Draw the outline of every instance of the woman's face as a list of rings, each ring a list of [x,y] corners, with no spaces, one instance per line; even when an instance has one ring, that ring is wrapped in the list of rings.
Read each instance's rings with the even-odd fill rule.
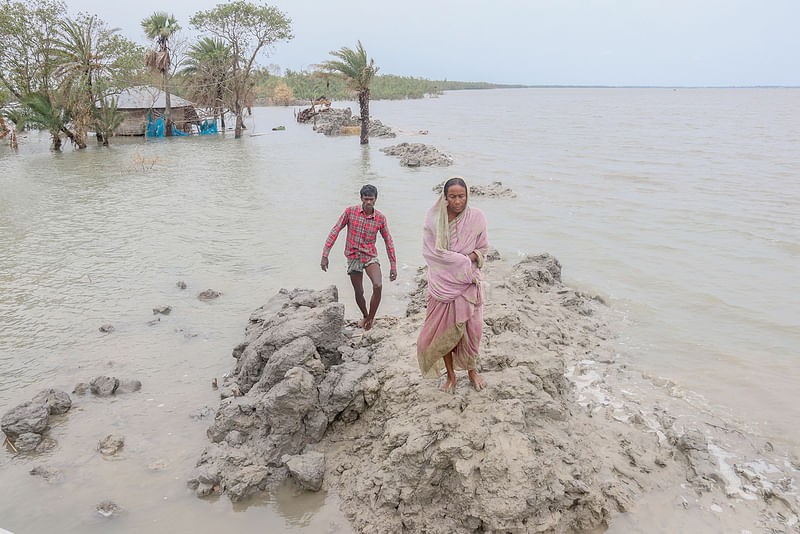
[[[467,202],[467,192],[465,187],[457,184],[453,184],[447,189],[446,198],[448,210],[455,214],[459,214],[465,209]]]

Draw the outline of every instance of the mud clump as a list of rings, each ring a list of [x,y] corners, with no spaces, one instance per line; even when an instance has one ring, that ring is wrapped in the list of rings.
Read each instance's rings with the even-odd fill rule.
[[[57,416],[67,413],[72,405],[71,399],[66,392],[52,388],[43,390],[32,399],[13,408],[4,414],[0,420],[0,428],[15,452],[44,452],[51,449],[56,445],[55,441],[46,437],[46,433],[50,427],[51,416]]]
[[[306,449],[319,441],[334,421],[354,421],[366,409],[377,385],[371,378],[369,359],[344,343],[344,306],[339,302],[336,287],[320,291],[300,290],[283,290],[251,315],[244,342],[234,348],[233,355],[237,362],[232,373],[219,387],[222,400],[207,434],[212,443],[202,453],[195,473],[188,484],[200,496],[212,493],[226,493],[234,502],[285,480],[291,471],[286,464],[294,457],[312,451]],[[321,482],[297,473],[305,470],[298,467],[294,476],[310,487],[318,487]]]
[[[352,135],[360,134],[362,120],[360,115],[353,115],[350,108],[339,109],[339,108],[322,107],[318,109],[306,108],[297,113],[297,119],[298,123],[312,123],[314,131],[329,136]],[[393,138],[397,135],[387,126],[383,124],[379,120],[370,118],[368,129],[370,137],[379,138]]]
[[[448,166],[453,164],[453,158],[432,146],[419,143],[410,143],[404,142],[399,144],[381,148],[380,151],[391,156],[400,156],[400,166],[411,167],[434,166]]]
[[[469,191],[470,195],[474,196],[496,198],[516,198],[518,195],[509,188],[503,186],[502,182],[498,181],[494,181],[487,185],[469,185]],[[433,187],[433,191],[438,194],[442,192],[445,182],[443,182]]]

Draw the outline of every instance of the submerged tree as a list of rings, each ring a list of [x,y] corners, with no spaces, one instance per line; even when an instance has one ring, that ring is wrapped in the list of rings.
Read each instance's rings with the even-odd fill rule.
[[[54,45],[54,74],[58,81],[58,88],[64,104],[70,111],[73,133],[72,139],[79,148],[85,148],[88,131],[92,121],[95,104],[94,80],[105,67],[105,59],[97,48],[98,30],[96,17],[90,16],[76,21],[67,19],[59,22],[57,35]]]
[[[367,54],[361,42],[358,41],[356,50],[343,46],[340,50],[329,52],[338,60],[327,60],[320,66],[329,71],[339,73],[346,81],[349,87],[357,93],[362,121],[361,127],[360,144],[368,144],[370,84],[379,69],[374,63],[374,59],[368,59]]]
[[[232,110],[236,115],[235,138],[241,137],[243,126],[243,110],[253,86],[251,75],[255,66],[257,56],[278,41],[291,39],[291,19],[276,8],[265,4],[255,5],[243,0],[234,0],[225,4],[220,4],[211,10],[198,12],[190,20],[191,24],[200,31],[209,33],[222,40],[230,48],[232,57],[230,81],[228,86],[230,90]]]
[[[89,129],[94,129],[97,135],[97,141],[107,146],[107,140],[104,136],[105,128],[97,124],[97,106],[106,106],[105,99],[129,85],[133,79],[142,73],[141,49],[120,35],[117,29],[108,29],[104,22],[94,16],[81,15],[75,20],[68,19],[60,21],[54,48],[54,73],[59,94],[59,99],[70,112],[73,141],[80,148],[85,148]]]
[[[109,146],[109,139],[122,124],[126,117],[126,113],[119,111],[117,107],[118,100],[112,97],[110,98],[101,100],[101,106],[94,109],[94,122],[98,139],[102,139],[102,146]]]
[[[171,38],[180,28],[174,16],[163,12],[155,12],[149,17],[141,21],[141,25],[148,38],[154,41],[155,48],[148,50],[144,57],[145,63],[148,67],[162,75],[162,88],[165,94],[165,111],[164,116],[166,137],[172,135],[171,107],[169,87],[169,78],[173,61],[172,52],[170,48]]]
[[[42,130],[46,130],[51,134],[53,150],[60,150],[62,143],[60,135],[64,133],[71,141],[75,142],[75,137],[72,131],[67,127],[71,119],[70,111],[61,103],[52,100],[50,96],[42,92],[35,92],[22,97],[20,102],[28,109],[27,124],[32,125]]]
[[[229,83],[233,67],[233,58],[230,47],[219,39],[206,37],[190,47],[185,63],[186,67],[181,72],[188,80],[188,91],[191,99],[203,105],[210,107],[214,110],[214,118],[222,117],[221,125],[224,131],[225,125],[224,115],[226,98],[229,92]]]
[[[142,52],[140,47],[118,35],[117,30],[108,28],[103,21],[94,16],[82,15],[72,19],[67,16],[65,4],[56,0],[0,0],[0,84],[6,93],[21,104],[19,117],[26,120],[14,121],[18,129],[26,124],[49,131],[53,137],[53,147],[57,149],[61,146],[61,134],[65,135],[79,148],[85,147],[88,131],[94,127],[94,111],[102,98],[128,87],[143,71]]]

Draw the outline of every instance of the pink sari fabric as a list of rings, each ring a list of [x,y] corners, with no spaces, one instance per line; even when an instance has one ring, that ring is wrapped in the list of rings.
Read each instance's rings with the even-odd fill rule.
[[[482,311],[483,293],[481,285],[483,260],[488,250],[488,241],[485,216],[479,209],[469,206],[455,219],[449,223],[449,250],[442,250],[436,246],[436,220],[441,200],[427,213],[423,241],[423,255],[428,266],[428,293],[426,319],[417,341],[418,359],[423,378],[437,378],[445,371],[443,357],[450,352],[454,352],[454,367],[458,370],[476,369],[477,360],[483,325]],[[478,253],[479,261],[476,266],[467,255],[474,251]]]

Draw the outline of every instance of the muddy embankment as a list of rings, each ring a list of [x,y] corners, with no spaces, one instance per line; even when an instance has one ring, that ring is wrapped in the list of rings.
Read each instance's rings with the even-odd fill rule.
[[[439,391],[437,382],[420,378],[414,341],[424,318],[425,278],[422,269],[405,318],[381,319],[369,333],[347,328],[335,286],[321,291],[283,290],[251,315],[244,342],[234,349],[235,368],[221,386],[221,401],[190,485],[200,496],[221,492],[236,501],[290,479],[310,490],[331,489],[337,492],[343,509],[358,532],[500,533],[511,532],[565,532],[601,529],[651,493],[673,495],[677,512],[695,510],[728,515],[722,524],[740,529],[798,532],[797,458],[687,403],[674,384],[630,370],[617,355],[603,302],[563,285],[559,261],[546,254],[525,259],[516,265],[495,259],[485,269],[487,300],[480,366],[489,388],[477,393],[461,375],[454,396]]]
[[[326,106],[318,106],[304,109],[297,113],[296,118],[298,123],[312,123],[314,131],[330,136],[349,135],[360,135],[362,120],[360,115],[353,115],[350,108],[339,109]],[[375,138],[393,138],[397,135],[387,126],[383,125],[380,120],[370,118],[368,128],[369,136]]]

